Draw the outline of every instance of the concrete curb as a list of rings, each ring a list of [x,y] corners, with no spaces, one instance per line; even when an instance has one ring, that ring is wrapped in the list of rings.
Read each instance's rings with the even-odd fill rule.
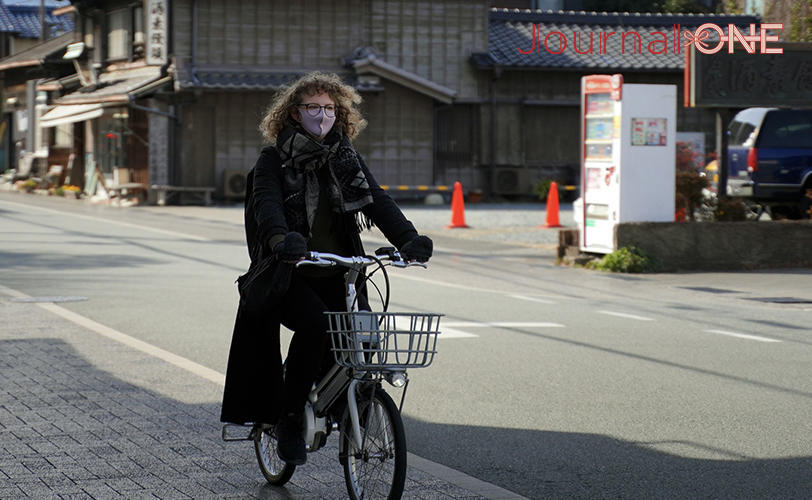
[[[666,271],[689,270],[732,270],[766,268],[812,267],[812,221],[744,221],[740,222],[723,222],[623,223],[615,227],[615,248],[634,246],[661,258]]]

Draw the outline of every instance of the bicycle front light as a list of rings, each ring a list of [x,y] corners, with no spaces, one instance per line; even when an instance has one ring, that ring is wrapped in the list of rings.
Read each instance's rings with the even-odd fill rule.
[[[405,386],[407,382],[407,377],[405,373],[399,372],[389,373],[386,377],[387,382],[396,388],[401,388]]]

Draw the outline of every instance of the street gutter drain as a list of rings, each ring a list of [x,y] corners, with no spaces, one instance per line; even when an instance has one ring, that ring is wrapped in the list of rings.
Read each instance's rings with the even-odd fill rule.
[[[67,296],[53,296],[47,297],[36,297],[18,298],[14,298],[9,300],[10,302],[29,303],[66,302],[86,301],[89,298],[74,296],[75,297]]]
[[[788,304],[812,304],[812,300],[808,299],[797,298],[787,297],[777,297],[773,298],[749,298],[745,300],[759,301],[767,303]]]

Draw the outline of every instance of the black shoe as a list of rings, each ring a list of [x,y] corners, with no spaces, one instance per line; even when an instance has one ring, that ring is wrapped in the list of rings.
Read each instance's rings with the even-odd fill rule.
[[[302,465],[306,463],[306,446],[303,437],[303,416],[291,413],[281,417],[274,430],[277,441],[277,454],[280,459],[285,462],[292,465]]]

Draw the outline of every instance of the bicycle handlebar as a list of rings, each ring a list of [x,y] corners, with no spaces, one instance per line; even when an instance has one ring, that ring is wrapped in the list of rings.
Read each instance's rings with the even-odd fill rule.
[[[338,265],[349,268],[354,268],[359,270],[369,266],[377,264],[381,261],[388,261],[395,267],[403,268],[417,266],[427,268],[427,264],[416,261],[405,261],[399,252],[389,249],[379,249],[376,253],[375,259],[364,256],[345,257],[329,253],[309,252],[306,258],[296,263],[296,267],[303,265],[311,265],[319,267],[330,267]]]

